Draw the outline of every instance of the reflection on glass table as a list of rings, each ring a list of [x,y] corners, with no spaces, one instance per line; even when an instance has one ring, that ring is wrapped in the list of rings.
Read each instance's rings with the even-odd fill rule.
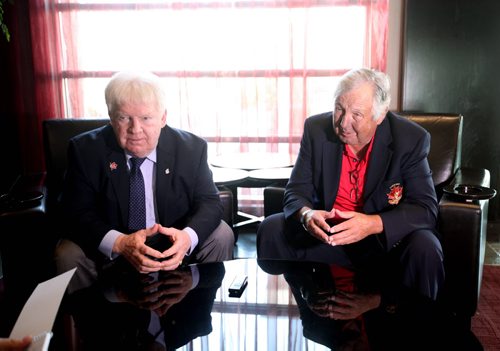
[[[53,344],[55,349],[74,350],[149,350],[313,350],[442,350],[446,349],[475,350],[474,337],[470,331],[459,330],[453,322],[453,318],[439,302],[430,301],[405,288],[398,280],[384,279],[384,272],[375,275],[349,271],[341,267],[318,263],[240,259],[220,263],[209,263],[183,267],[175,271],[144,275],[127,271],[115,270],[113,279],[104,277],[96,284],[65,297],[61,306],[54,331]],[[242,276],[248,277],[248,285],[239,297],[230,296],[229,288],[235,277]]]
[[[211,312],[214,300],[225,274],[223,262],[204,265],[183,267],[173,271],[148,274],[139,274],[125,263],[119,264],[120,268],[113,268],[102,277],[97,285],[80,289],[65,298],[64,310],[74,323],[76,340],[67,340],[71,343],[77,343],[82,350],[96,350],[163,349],[168,350],[180,348],[198,337],[210,334],[212,330]]]

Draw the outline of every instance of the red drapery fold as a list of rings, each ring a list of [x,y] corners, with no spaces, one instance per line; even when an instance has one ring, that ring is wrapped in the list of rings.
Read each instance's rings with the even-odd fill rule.
[[[13,44],[12,57],[17,62],[16,71],[11,73],[15,76],[16,90],[15,112],[18,117],[19,137],[23,172],[28,173],[40,172],[45,170],[41,124],[44,119],[61,118],[67,117],[65,99],[74,100],[79,93],[78,81],[68,82],[70,95],[65,97],[65,92],[62,71],[67,67],[75,67],[74,61],[77,56],[73,46],[67,44],[72,42],[66,40],[64,46],[61,36],[60,15],[54,0],[32,0],[18,2],[14,4],[15,13],[12,46]],[[62,20],[69,21],[70,17]]]
[[[62,53],[60,35],[58,23],[58,15],[52,3],[44,0],[36,0],[31,2],[30,11],[30,21],[34,77],[34,93],[36,112],[39,120],[61,116],[64,116],[64,99],[62,85]]]
[[[367,22],[367,45],[366,52],[368,53],[366,57],[365,65],[378,70],[385,72],[387,67],[387,59],[388,29],[388,16],[389,12],[388,5],[389,7],[388,1],[384,0],[385,1],[371,1],[367,6],[368,11]]]

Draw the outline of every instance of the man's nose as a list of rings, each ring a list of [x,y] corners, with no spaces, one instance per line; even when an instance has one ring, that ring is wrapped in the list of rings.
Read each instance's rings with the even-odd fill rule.
[[[139,120],[134,118],[130,118],[129,125],[129,130],[133,131],[131,132],[136,132],[140,131],[141,127]]]
[[[345,129],[349,126],[352,119],[352,117],[350,113],[348,112],[346,112],[342,114],[339,121],[339,126],[343,129]]]

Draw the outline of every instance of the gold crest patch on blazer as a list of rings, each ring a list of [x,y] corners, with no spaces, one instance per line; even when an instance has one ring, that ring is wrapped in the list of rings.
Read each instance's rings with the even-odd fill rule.
[[[403,187],[399,184],[401,183],[397,183],[392,185],[391,184],[390,191],[387,195],[388,199],[388,203],[391,205],[397,205],[401,199],[403,194]]]

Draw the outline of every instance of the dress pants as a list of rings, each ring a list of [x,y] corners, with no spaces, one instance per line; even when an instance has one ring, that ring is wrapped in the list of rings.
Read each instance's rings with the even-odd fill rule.
[[[439,240],[431,230],[419,230],[409,234],[393,248],[387,251],[382,243],[383,236],[371,235],[357,243],[343,246],[332,246],[322,243],[305,231],[300,224],[292,220],[286,221],[283,212],[266,217],[259,227],[257,235],[257,253],[259,259],[271,259],[300,260],[341,265],[348,268],[355,269],[370,267],[373,262],[382,262],[397,265],[394,269],[401,272],[403,285],[416,290],[421,294],[434,300],[437,298],[444,281],[443,253]]]

